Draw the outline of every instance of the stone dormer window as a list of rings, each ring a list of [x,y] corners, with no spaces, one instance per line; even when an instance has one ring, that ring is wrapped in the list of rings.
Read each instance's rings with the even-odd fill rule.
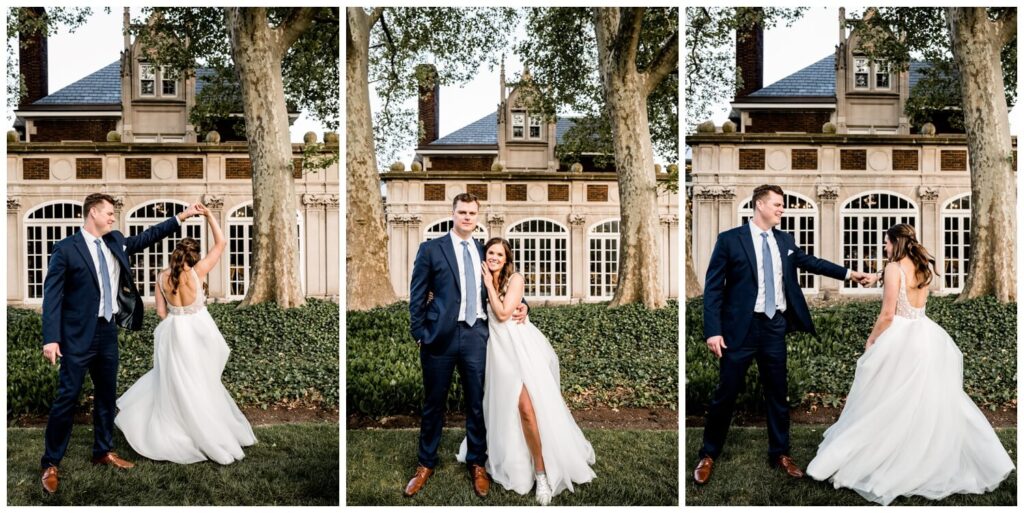
[[[880,61],[875,63],[875,89],[890,89],[891,76],[888,64],[886,61]]]
[[[868,59],[865,57],[854,57],[854,89],[869,89],[870,64]]]
[[[525,137],[525,126],[526,116],[525,112],[517,111],[512,113],[512,137],[514,138],[521,139]]]
[[[165,67],[160,68],[162,88],[162,96],[169,97],[177,97],[177,73],[174,71]]]
[[[530,125],[529,126],[529,139],[537,139],[541,138],[541,117],[538,115],[530,115],[529,118]]]
[[[151,64],[141,63],[139,69],[140,85],[139,92],[140,96],[149,96],[151,97],[156,95],[155,89],[156,81],[156,68]]]

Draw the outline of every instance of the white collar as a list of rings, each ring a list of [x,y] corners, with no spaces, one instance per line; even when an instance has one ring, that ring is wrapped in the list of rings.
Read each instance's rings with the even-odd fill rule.
[[[87,243],[87,245],[91,247],[95,243],[94,241],[103,239],[101,237],[97,237],[92,234],[86,230],[84,226],[81,228],[81,232]]]
[[[472,234],[469,239],[463,239],[456,234],[454,230],[451,230],[449,233],[452,239],[456,246],[461,245],[461,242],[467,242],[473,245],[474,241]]]
[[[769,234],[769,239],[774,237],[773,233],[774,229],[767,230],[763,230],[754,223],[752,218],[748,223],[752,234],[755,239],[760,237],[763,232]]]

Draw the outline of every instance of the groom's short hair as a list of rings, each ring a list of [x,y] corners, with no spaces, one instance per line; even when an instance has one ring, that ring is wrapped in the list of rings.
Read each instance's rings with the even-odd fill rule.
[[[474,194],[465,192],[459,194],[454,197],[452,205],[453,211],[454,212],[459,202],[468,203],[476,203],[478,208],[480,207],[480,203],[478,197]]]
[[[115,202],[113,197],[107,194],[101,193],[93,193],[86,197],[83,204],[83,213],[87,216],[93,207],[97,206],[103,202],[107,202],[114,206]]]
[[[764,199],[771,192],[773,192],[784,197],[784,191],[779,185],[764,184],[754,189],[752,200],[754,207],[758,201]]]

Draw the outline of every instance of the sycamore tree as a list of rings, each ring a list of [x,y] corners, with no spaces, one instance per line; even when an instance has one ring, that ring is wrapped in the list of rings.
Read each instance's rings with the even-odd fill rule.
[[[962,127],[966,133],[971,181],[971,203],[970,264],[960,299],[991,295],[1001,302],[1015,301],[1016,295],[1016,193],[1016,183],[1008,111],[1016,97],[1016,34],[1017,8],[950,7],[946,8],[872,8],[863,18],[850,23],[862,34],[862,48],[871,58],[888,61],[897,69],[906,69],[912,56],[920,55],[931,65],[924,70],[925,77],[911,93],[906,112],[916,122],[940,121],[955,128]]]
[[[517,51],[532,72],[531,93],[526,100],[550,116],[563,110],[578,113],[573,125],[557,149],[560,160],[570,162],[583,153],[597,153],[614,162],[619,188],[620,207],[618,283],[610,305],[641,303],[650,308],[662,307],[666,301],[659,274],[657,195],[658,189],[654,163],[655,149],[670,161],[678,159],[678,57],[679,51],[678,12],[677,8],[539,8],[527,10],[527,39],[518,45]]]
[[[382,197],[379,162],[387,162],[402,148],[414,144],[419,134],[414,127],[415,112],[403,104],[416,96],[419,82],[431,89],[435,83],[445,85],[469,81],[482,64],[495,65],[517,22],[518,12],[503,8],[437,8],[347,7],[346,12],[346,182],[347,204],[346,246],[347,308],[360,311],[397,301],[391,282],[388,259],[386,222]],[[371,83],[382,105],[374,114],[370,101]],[[436,73],[430,73],[416,66],[425,63],[435,64]]]
[[[300,306],[305,302],[300,279],[295,215],[297,209],[288,118],[289,104],[304,109],[331,129],[337,128],[339,108],[339,12],[337,8],[231,8],[146,8],[133,29],[154,63],[190,73],[201,66],[212,71],[212,90],[225,90],[217,84],[233,83],[241,95],[235,101],[210,102],[208,97],[196,99],[201,105],[191,113],[192,121],[203,127],[203,117],[225,118],[240,105],[244,118],[244,127],[251,162],[254,205],[252,274],[243,306],[274,300],[282,308]],[[328,156],[326,162],[304,159],[304,168],[325,167],[332,162]]]

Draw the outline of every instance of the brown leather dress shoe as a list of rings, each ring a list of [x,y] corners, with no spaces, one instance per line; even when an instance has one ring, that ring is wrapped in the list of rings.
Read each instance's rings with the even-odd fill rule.
[[[701,458],[693,473],[694,481],[698,484],[703,485],[709,480],[713,466],[713,458],[706,456]]]
[[[428,479],[433,475],[434,471],[433,469],[420,465],[417,468],[414,476],[410,479],[403,492],[406,497],[411,497],[420,491]]]
[[[108,465],[120,469],[130,469],[136,466],[132,463],[120,458],[115,452],[109,452],[100,457],[93,457],[92,462],[95,465]]]
[[[477,496],[482,498],[486,497],[489,491],[491,480],[484,467],[477,465],[469,465],[470,477],[472,481],[474,491]]]
[[[800,469],[789,455],[780,455],[774,460],[774,465],[784,470],[790,477],[797,478],[801,478],[804,476],[804,472]]]
[[[42,471],[41,481],[44,491],[50,494],[55,494],[58,488],[58,470],[56,466],[50,466]]]

